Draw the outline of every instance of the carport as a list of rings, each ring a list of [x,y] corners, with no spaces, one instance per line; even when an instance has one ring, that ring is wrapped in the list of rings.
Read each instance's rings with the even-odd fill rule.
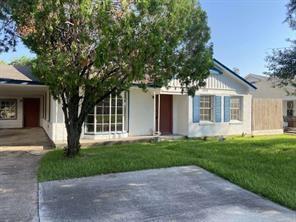
[[[48,87],[41,83],[37,78],[33,76],[28,68],[22,66],[0,65],[0,149],[9,150],[13,147],[23,147],[21,146],[40,148],[46,148],[52,145],[47,135],[41,127],[44,127],[49,121],[49,112],[50,112]]]

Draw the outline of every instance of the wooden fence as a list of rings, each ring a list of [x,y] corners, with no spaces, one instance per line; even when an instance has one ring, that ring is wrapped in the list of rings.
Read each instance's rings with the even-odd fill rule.
[[[252,129],[253,131],[274,130],[283,129],[283,115],[282,100],[280,99],[265,99],[253,98],[252,107]]]

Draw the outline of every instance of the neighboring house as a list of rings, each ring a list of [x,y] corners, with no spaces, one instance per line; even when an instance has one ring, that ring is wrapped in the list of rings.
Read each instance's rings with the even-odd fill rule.
[[[257,87],[257,90],[252,92],[252,94],[254,98],[270,99],[281,99],[282,101],[282,110],[284,122],[284,126],[282,127],[296,127],[296,95],[289,95],[289,93],[293,92],[295,89],[287,87],[280,87],[278,86],[278,82],[276,79],[266,76],[251,74],[250,74],[246,76],[246,79]]]
[[[223,135],[251,134],[251,114],[252,92],[257,88],[215,59],[215,68],[211,70],[211,74],[206,80],[206,86],[196,92],[196,97],[191,97],[182,93],[177,79],[172,80],[169,88],[150,88],[145,92],[136,86],[131,87],[129,91],[124,93],[120,96],[112,96],[99,104],[88,116],[83,127],[81,138],[89,140],[119,138],[138,136],[165,135],[171,134],[192,137],[197,137]],[[63,143],[67,140],[63,114],[60,104],[49,95],[48,88],[23,69],[19,67],[0,65],[0,128],[42,127],[55,143]]]

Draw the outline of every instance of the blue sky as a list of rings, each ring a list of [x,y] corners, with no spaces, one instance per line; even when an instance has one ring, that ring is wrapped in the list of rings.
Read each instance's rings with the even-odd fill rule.
[[[202,7],[208,14],[208,21],[211,31],[212,41],[214,45],[214,57],[230,68],[236,67],[240,69],[240,74],[244,76],[249,73],[261,74],[266,70],[265,56],[270,53],[272,48],[280,48],[290,46],[286,41],[287,38],[295,38],[295,35],[284,21],[286,14],[286,5],[289,0],[200,0]],[[0,59],[8,62],[15,58],[23,55],[32,56],[27,48],[20,43],[15,52],[0,54]]]
[[[202,7],[208,14],[208,21],[211,31],[212,41],[214,45],[214,57],[230,68],[236,67],[240,69],[240,74],[243,76],[250,73],[261,74],[266,70],[265,56],[271,52],[273,48],[280,48],[290,46],[285,40],[296,36],[284,21],[286,16],[286,8],[287,0],[200,0]]]

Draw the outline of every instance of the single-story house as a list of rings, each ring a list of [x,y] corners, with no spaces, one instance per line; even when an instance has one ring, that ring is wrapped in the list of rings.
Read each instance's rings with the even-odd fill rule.
[[[250,82],[257,87],[257,90],[252,92],[252,94],[254,98],[268,99],[278,99],[282,100],[282,109],[284,128],[290,127],[292,128],[296,128],[296,95],[294,95],[290,92],[294,92],[295,88],[289,87],[279,87],[278,84],[278,80],[274,78],[270,78],[269,76],[258,75],[252,74],[248,74],[245,78]]]
[[[88,116],[84,124],[81,139],[90,140],[97,140],[141,136],[164,135],[181,135],[189,137],[197,137],[225,135],[251,134],[252,93],[256,90],[255,86],[215,59],[215,68],[211,69],[211,74],[206,80],[206,86],[197,91],[194,97],[182,93],[177,79],[172,80],[169,87],[155,88],[151,87],[145,92],[136,86],[131,87],[128,91],[123,93],[119,96],[111,96],[96,106],[94,110]],[[53,99],[48,91],[48,87],[40,82],[23,67],[0,65],[0,128],[42,127],[54,143],[66,143],[66,133],[63,114],[60,103]]]

